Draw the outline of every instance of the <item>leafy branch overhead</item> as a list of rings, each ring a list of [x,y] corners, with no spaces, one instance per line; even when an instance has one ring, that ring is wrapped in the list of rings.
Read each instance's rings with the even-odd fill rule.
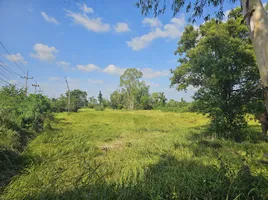
[[[173,0],[172,3],[170,1],[164,0],[138,0],[140,1],[136,2],[136,7],[140,8],[143,15],[147,15],[153,12],[154,16],[157,16],[164,13],[165,12],[167,8],[172,10],[174,16],[180,12],[183,8],[187,13],[190,13],[191,17],[190,16],[189,20],[194,23],[198,17],[202,17],[206,20],[209,20],[212,16],[209,14],[204,15],[205,11],[208,7],[212,7],[216,8],[214,12],[214,15],[219,19],[223,19],[224,15],[223,6],[224,0],[201,0],[203,1],[198,0],[194,1],[186,0]],[[231,0],[232,3],[236,2],[236,0]]]

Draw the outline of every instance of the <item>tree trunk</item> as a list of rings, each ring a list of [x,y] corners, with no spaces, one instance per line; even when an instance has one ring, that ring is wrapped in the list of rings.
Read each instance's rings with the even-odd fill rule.
[[[257,65],[258,66],[261,79],[261,83],[263,88],[264,104],[266,108],[267,113],[268,111],[268,16],[264,8],[262,3],[261,0],[241,0],[241,3],[246,22],[250,29],[250,34],[251,40],[253,44],[254,50],[256,55]]]

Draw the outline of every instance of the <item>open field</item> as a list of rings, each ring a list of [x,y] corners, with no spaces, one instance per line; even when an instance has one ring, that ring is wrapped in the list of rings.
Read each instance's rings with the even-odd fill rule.
[[[268,199],[268,169],[265,156],[268,151],[268,143],[237,143],[205,137],[203,133],[206,128],[208,121],[204,116],[193,113],[166,113],[158,111],[135,111],[131,112],[108,110],[102,112],[93,110],[80,110],[80,112],[69,115],[62,113],[56,115],[56,120],[52,125],[53,129],[41,134],[30,142],[23,155],[28,161],[27,167],[13,179],[6,189],[2,197],[4,199],[81,199],[217,199]]]

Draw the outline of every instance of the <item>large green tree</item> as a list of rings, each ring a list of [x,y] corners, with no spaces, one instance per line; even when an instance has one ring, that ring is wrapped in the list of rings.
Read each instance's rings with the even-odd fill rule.
[[[143,74],[135,68],[130,68],[126,70],[125,70],[124,74],[120,76],[120,88],[121,86],[124,90],[126,94],[126,99],[125,104],[126,102],[126,107],[130,110],[136,109],[135,108],[135,102],[140,94],[145,92],[147,86],[146,86],[145,82],[140,80],[142,78]]]
[[[268,16],[264,8],[263,4],[261,0],[240,0],[243,13],[243,21],[241,18],[241,23],[245,22],[249,28],[247,32],[249,34],[256,57],[256,59],[264,95],[264,104],[268,112]],[[189,0],[175,0],[171,1],[171,3],[165,0],[138,0],[136,4],[137,7],[141,8],[142,14],[147,14],[153,11],[154,15],[156,16],[162,13],[164,13],[168,5],[170,5],[173,12],[174,16],[184,8],[191,15],[190,19],[195,22],[196,17],[203,17],[203,15],[206,20],[210,19],[210,14],[215,13],[217,18],[222,19],[224,15],[223,6],[225,2],[224,0],[213,0],[215,1],[207,0],[197,0],[193,1]],[[212,6],[215,9],[205,10]],[[231,0],[230,3],[237,1],[235,0]],[[206,13],[205,17],[204,13]]]
[[[79,111],[77,110],[88,105],[87,96],[87,92],[77,89],[70,91],[71,101],[71,110],[75,112]]]
[[[180,66],[172,71],[171,85],[176,85],[177,90],[186,90],[190,85],[199,89],[195,94],[194,98],[197,102],[199,111],[208,114],[212,119],[211,127],[215,131],[217,135],[229,138],[241,139],[240,129],[247,125],[243,115],[247,112],[247,105],[254,100],[259,95],[257,88],[259,83],[258,76],[258,70],[256,63],[253,47],[250,41],[247,26],[240,23],[243,18],[238,8],[230,13],[230,17],[226,23],[218,23],[213,19],[207,22],[196,31],[192,25],[187,26],[178,44],[178,48],[175,53],[180,55]]]

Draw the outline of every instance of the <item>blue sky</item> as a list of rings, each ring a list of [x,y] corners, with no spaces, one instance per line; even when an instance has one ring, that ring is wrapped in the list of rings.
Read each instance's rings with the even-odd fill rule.
[[[44,94],[50,97],[57,97],[66,91],[64,77],[68,77],[71,89],[79,88],[86,91],[89,96],[96,96],[100,89],[107,99],[111,92],[118,88],[120,75],[127,68],[137,68],[143,72],[145,81],[150,85],[150,92],[164,92],[168,98],[178,100],[182,97],[189,101],[194,91],[190,90],[186,93],[177,91],[169,88],[170,69],[174,69],[177,65],[176,61],[178,57],[173,54],[187,21],[187,14],[182,12],[174,18],[169,10],[163,15],[156,19],[151,16],[142,16],[139,9],[133,6],[136,1],[114,0],[105,0],[101,1],[91,0],[81,0],[77,3],[69,3],[65,0],[0,0],[0,22],[1,26],[0,39],[12,56],[23,69],[23,71],[29,70],[29,75],[35,78],[28,81],[31,85],[36,79],[42,89]],[[10,60],[3,48],[0,47],[0,60],[20,74],[24,75],[22,71]],[[19,85],[24,85],[24,80],[18,77],[6,75],[10,80],[14,80]],[[239,3],[224,6],[226,11],[234,7]],[[28,90],[33,93],[33,86]],[[201,19],[196,24],[203,23]]]

